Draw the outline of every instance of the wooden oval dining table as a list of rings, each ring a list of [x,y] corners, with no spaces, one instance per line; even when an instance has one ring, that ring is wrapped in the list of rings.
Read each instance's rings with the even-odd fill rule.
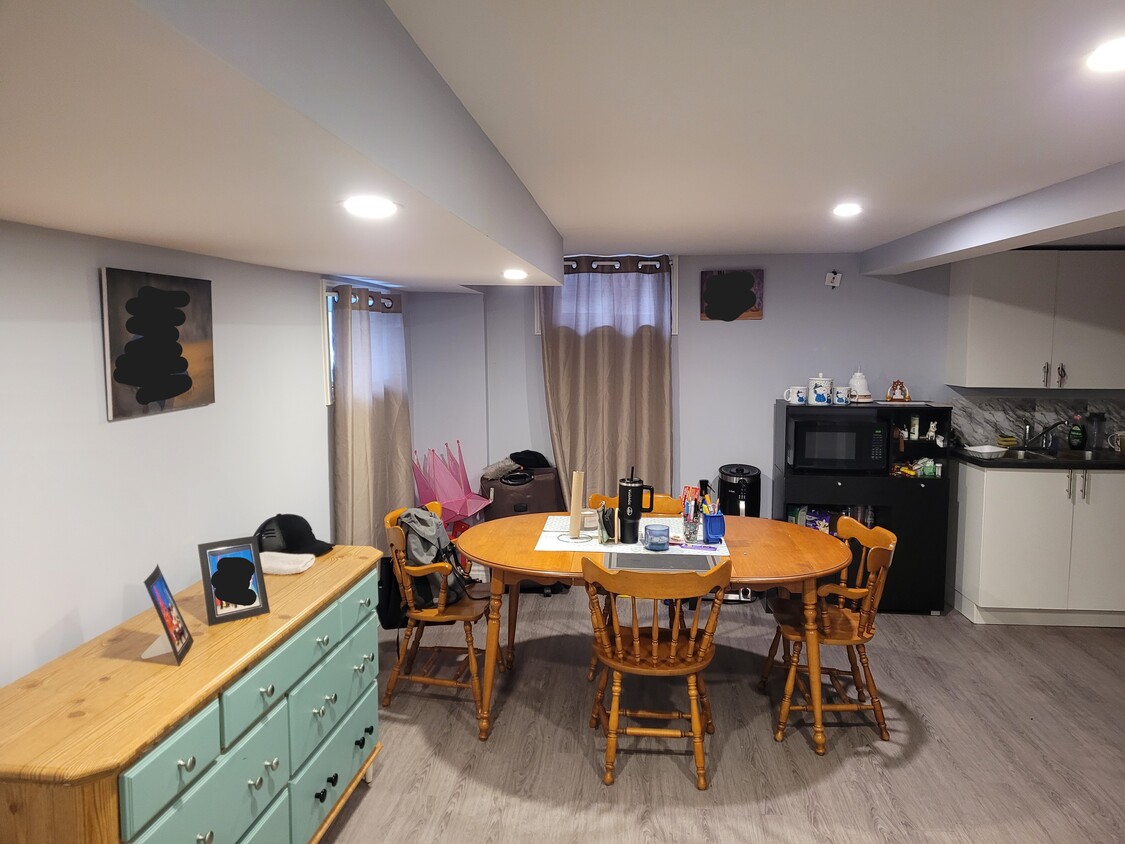
[[[509,668],[513,663],[516,616],[518,612],[519,582],[529,580],[541,583],[581,582],[583,556],[603,563],[604,546],[592,543],[576,544],[572,551],[535,551],[549,514],[537,513],[505,517],[473,525],[455,540],[462,555],[490,569],[490,602],[488,615],[482,705],[478,716],[479,738],[486,741],[492,729],[491,704],[495,677],[500,661],[500,610],[507,585],[509,602],[508,647],[504,661]],[[801,592],[804,606],[805,644],[811,679],[821,676],[816,613],[817,582],[846,568],[853,558],[849,547],[835,537],[810,528],[775,520],[727,515],[725,540],[732,563],[731,588],[760,590],[782,587]],[[816,752],[823,755],[827,747],[822,718],[820,683],[809,682],[814,721],[813,739]],[[637,550],[630,546],[621,546],[622,551]]]

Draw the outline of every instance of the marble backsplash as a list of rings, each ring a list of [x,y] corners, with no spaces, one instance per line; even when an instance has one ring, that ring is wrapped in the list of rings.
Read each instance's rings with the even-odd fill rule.
[[[997,435],[1007,434],[1023,439],[1026,422],[1030,422],[1033,434],[1060,420],[1071,420],[1077,413],[1085,417],[1090,412],[1104,412],[1106,416],[1105,435],[1125,430],[1125,398],[1103,398],[1059,397],[1020,398],[989,396],[956,396],[952,402],[952,425],[967,445],[995,444]],[[1064,438],[1069,425],[1056,430]]]

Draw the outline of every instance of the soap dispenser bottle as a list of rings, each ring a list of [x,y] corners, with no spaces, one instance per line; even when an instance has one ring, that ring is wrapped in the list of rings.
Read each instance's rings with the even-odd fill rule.
[[[1081,415],[1075,415],[1073,418],[1073,424],[1070,426],[1068,434],[1068,445],[1071,450],[1081,450],[1085,448],[1086,444],[1086,430],[1083,424]]]

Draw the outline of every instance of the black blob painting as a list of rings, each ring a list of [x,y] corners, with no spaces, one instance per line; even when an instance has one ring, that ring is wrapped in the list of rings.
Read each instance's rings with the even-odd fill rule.
[[[269,612],[256,540],[252,537],[200,545],[200,557],[203,576],[204,595],[207,602],[208,624]]]
[[[111,268],[102,270],[102,304],[107,378],[107,414],[111,421],[203,406],[214,402],[211,281]]]
[[[701,320],[719,321],[760,320],[763,316],[764,269],[743,269],[739,270],[701,270]]]

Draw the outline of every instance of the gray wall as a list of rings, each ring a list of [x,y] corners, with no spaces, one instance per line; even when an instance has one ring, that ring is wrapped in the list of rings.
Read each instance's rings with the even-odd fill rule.
[[[768,501],[772,472],[772,407],[786,386],[803,383],[819,372],[845,383],[859,365],[875,391],[886,389],[894,378],[904,379],[914,398],[948,401],[953,395],[943,383],[948,275],[944,267],[883,279],[858,275],[855,255],[749,255],[679,257],[679,334],[673,345],[673,385],[675,430],[674,489],[703,477],[715,478],[720,465],[733,462],[753,464],[763,471],[763,501]],[[407,302],[415,444],[427,446],[462,439],[470,479],[475,483],[481,468],[515,450],[529,448],[551,455],[542,380],[541,347],[534,333],[533,289],[488,287],[480,305],[475,294],[410,295]],[[705,322],[699,319],[699,271],[753,267],[765,268],[764,317],[761,321]],[[845,273],[842,286],[834,291],[824,286],[824,275],[832,269]]]
[[[197,544],[250,535],[268,515],[292,511],[308,518],[318,536],[326,539],[330,531],[327,413],[324,403],[320,279],[315,276],[252,266],[131,244],[0,222],[0,384],[5,399],[0,421],[0,530],[4,581],[0,589],[0,684],[4,684],[141,611],[152,609],[142,581],[159,564],[174,592],[200,579]],[[106,415],[99,276],[102,265],[210,279],[212,283],[216,402],[206,407],[110,423]],[[189,629],[202,631],[207,619],[187,616]]]

